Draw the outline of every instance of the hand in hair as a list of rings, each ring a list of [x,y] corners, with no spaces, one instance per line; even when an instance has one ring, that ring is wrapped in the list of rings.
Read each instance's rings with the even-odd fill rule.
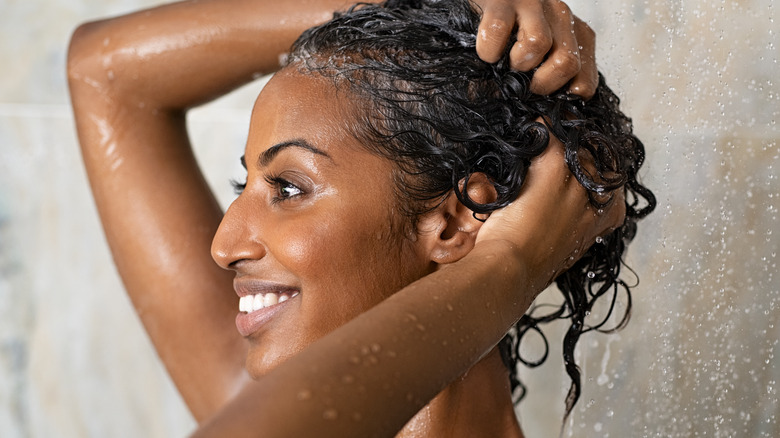
[[[572,266],[600,236],[608,234],[623,224],[626,213],[623,188],[614,191],[611,200],[605,208],[597,210],[589,200],[587,192],[570,171],[564,161],[564,148],[560,141],[551,134],[548,149],[533,160],[525,183],[519,197],[509,205],[492,213],[478,233],[477,243],[492,240],[508,241],[516,247],[519,254],[534,254],[532,272],[549,272],[545,284],[535,284],[527,290],[539,293],[560,274]]]
[[[568,84],[571,93],[588,99],[594,95],[598,82],[598,77],[595,59],[595,34],[589,26],[574,15],[566,4],[559,0],[472,0],[482,11],[482,18],[477,37],[477,51],[481,59],[492,63],[499,60],[513,31],[517,31],[517,40],[511,48],[510,57],[513,68],[522,71],[529,71],[536,68],[530,88],[534,93],[546,95]]]

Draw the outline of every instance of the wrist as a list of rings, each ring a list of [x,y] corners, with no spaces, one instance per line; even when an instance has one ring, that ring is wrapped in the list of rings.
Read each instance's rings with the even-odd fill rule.
[[[516,242],[504,239],[491,239],[477,242],[470,255],[477,257],[494,260],[496,267],[496,271],[507,275],[507,280],[513,284],[512,291],[517,291],[526,297],[530,297],[527,303],[529,307],[532,300],[551,283],[555,276],[554,272],[544,268],[540,262],[541,258],[534,256],[533,248],[524,248]]]

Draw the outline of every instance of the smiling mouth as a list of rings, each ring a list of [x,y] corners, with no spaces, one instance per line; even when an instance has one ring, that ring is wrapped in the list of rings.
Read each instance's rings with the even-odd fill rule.
[[[239,312],[246,314],[284,302],[291,298],[293,298],[299,294],[299,292],[289,293],[280,293],[271,292],[267,293],[260,293],[253,295],[242,296],[239,301]]]

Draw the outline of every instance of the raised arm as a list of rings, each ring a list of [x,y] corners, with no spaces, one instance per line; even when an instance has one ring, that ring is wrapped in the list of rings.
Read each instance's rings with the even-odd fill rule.
[[[345,1],[207,1],[178,3],[117,18],[83,25],[73,35],[68,60],[69,84],[84,161],[106,235],[120,275],[145,328],[189,408],[198,420],[212,414],[234,394],[246,379],[243,367],[246,347],[234,324],[238,299],[232,289],[232,276],[215,265],[210,256],[210,243],[223,215],[195,162],[185,128],[185,109],[209,100],[251,80],[254,75],[277,70],[280,56],[303,30],[330,17],[334,9],[344,6]]]

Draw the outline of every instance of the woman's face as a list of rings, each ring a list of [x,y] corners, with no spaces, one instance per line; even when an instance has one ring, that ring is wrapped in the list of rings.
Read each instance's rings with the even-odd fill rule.
[[[367,151],[344,128],[352,99],[323,78],[304,75],[287,68],[275,76],[262,91],[255,105],[245,152],[245,163],[248,175],[245,189],[227,211],[213,241],[212,254],[219,266],[236,271],[234,286],[243,303],[236,321],[238,329],[251,342],[246,366],[253,377],[258,377],[314,341],[368,309],[404,286],[429,272],[433,266],[418,247],[417,238],[403,236],[404,220],[397,212],[391,174],[393,163]]]

